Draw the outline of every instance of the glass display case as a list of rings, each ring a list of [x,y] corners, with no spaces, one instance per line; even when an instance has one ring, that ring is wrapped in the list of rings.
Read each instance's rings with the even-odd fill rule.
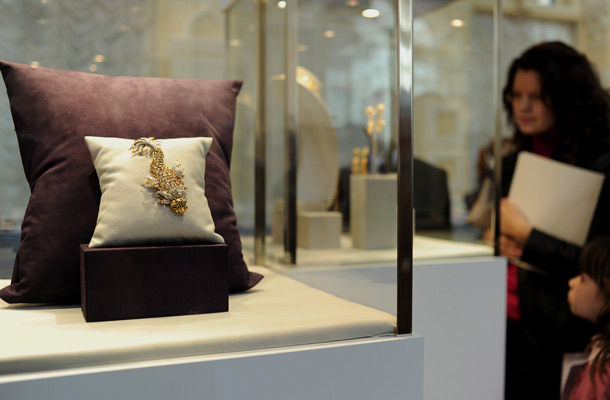
[[[232,168],[235,202],[242,232],[266,241],[264,248],[255,243],[256,253],[263,252],[273,260],[299,262],[315,256],[315,250],[354,248],[350,233],[353,219],[364,212],[351,213],[350,183],[355,177],[367,180],[375,178],[384,189],[369,196],[369,207],[386,212],[372,217],[355,247],[365,249],[396,249],[396,192],[398,109],[397,36],[395,2],[377,1],[365,4],[357,1],[339,2],[317,1],[283,2],[254,2],[236,1],[227,8],[228,73],[230,77],[255,80],[244,85],[237,114],[236,141],[246,145],[236,147]],[[403,45],[404,59],[410,51],[409,42]],[[291,189],[290,173],[294,176],[295,187]],[[408,68],[404,76],[410,76],[410,62],[405,62]],[[383,204],[375,205],[374,201],[388,200]],[[256,215],[265,215],[257,224]],[[295,252],[304,258],[294,259]],[[296,208],[291,216],[290,207]]]
[[[296,264],[312,264],[317,256],[310,238],[299,238],[297,223],[296,243],[288,243],[285,228],[286,173],[291,170],[286,159],[287,122],[295,123],[295,167],[297,213],[341,212],[341,249],[346,249],[339,258],[347,262],[362,260],[381,262],[393,260],[396,252],[355,245],[351,236],[349,176],[356,163],[361,167],[362,151],[366,146],[369,174],[391,175],[396,169],[396,143],[397,121],[392,111],[396,106],[395,55],[392,9],[395,2],[322,1],[308,2],[253,2],[234,1],[227,5],[228,72],[251,80],[241,101],[250,107],[238,116],[236,139],[247,145],[240,147],[233,170],[234,181],[244,188],[235,198],[242,230],[249,237],[259,237],[259,243],[250,243],[249,250],[266,260],[285,262],[287,252],[296,252]],[[491,187],[487,179],[494,164],[493,147],[497,141],[499,154],[512,133],[496,100],[505,80],[506,69],[513,58],[529,45],[544,40],[560,40],[578,47],[596,61],[601,77],[607,81],[608,67],[601,55],[609,40],[593,31],[605,17],[599,2],[551,1],[503,2],[501,43],[494,43],[494,0],[459,0],[455,1],[413,1],[413,90],[413,193],[415,240],[446,239],[459,243],[480,244],[482,232],[492,225],[493,208]],[[294,68],[293,103],[285,86],[278,90],[277,83],[284,81],[290,70]],[[263,132],[266,141],[259,143],[265,162],[255,162],[256,137]],[[254,165],[264,167],[265,186],[256,185]],[[377,126],[375,112],[380,104],[384,110],[384,127]],[[308,108],[303,93],[317,98],[318,110]],[[367,135],[368,125],[380,130],[377,135]],[[336,241],[324,239],[324,246],[337,246]],[[264,5],[264,15],[256,17],[260,5]],[[368,250],[364,255],[359,250],[360,246]],[[415,247],[416,256],[424,254]],[[257,209],[261,220],[256,224]],[[261,17],[265,24],[256,24]]]
[[[45,373],[45,381],[73,379],[73,391],[82,369],[101,367],[119,380],[151,365],[180,374],[177,369],[199,370],[170,390],[191,390],[199,395],[208,392],[229,393],[225,399],[242,396],[243,385],[228,385],[216,376],[229,376],[220,370],[226,359],[257,359],[243,374],[229,374],[242,382],[253,370],[268,373],[262,365],[280,355],[283,372],[299,379],[285,379],[276,374],[289,389],[273,384],[261,392],[266,398],[279,396],[267,393],[297,393],[309,381],[332,376],[323,390],[346,393],[350,385],[336,374],[309,371],[304,374],[292,365],[311,365],[302,358],[313,355],[315,362],[329,367],[330,362],[321,358],[320,352],[329,355],[337,365],[346,361],[346,353],[334,351],[341,345],[354,359],[369,359],[365,356],[355,356],[365,346],[385,361],[380,369],[377,362],[356,371],[345,370],[346,379],[364,382],[358,376],[372,378],[366,369],[375,368],[375,380],[389,377],[386,368],[402,376],[406,367],[410,377],[407,381],[401,376],[391,380],[393,395],[386,391],[381,396],[405,395],[422,399],[423,338],[412,334],[392,313],[352,302],[314,288],[261,266],[249,263],[250,271],[241,269],[252,281],[241,288],[231,289],[236,281],[235,265],[246,267],[241,258],[225,261],[209,257],[185,256],[185,264],[206,275],[204,281],[237,295],[231,297],[230,311],[221,315],[204,315],[191,308],[178,314],[144,314],[136,304],[136,314],[129,313],[125,324],[102,320],[94,326],[86,323],[91,319],[91,301],[120,300],[122,310],[147,297],[140,289],[157,287],[141,283],[120,262],[128,259],[161,287],[152,292],[163,292],[164,296],[156,296],[163,303],[173,303],[177,297],[189,305],[194,306],[188,295],[193,293],[209,298],[211,291],[200,286],[188,289],[162,275],[180,276],[200,283],[175,259],[183,257],[189,250],[179,241],[175,246],[170,246],[163,239],[131,242],[139,234],[111,225],[111,231],[129,232],[125,241],[98,250],[116,255],[120,261],[102,260],[100,270],[105,279],[119,282],[130,293],[124,297],[106,289],[99,294],[91,293],[90,263],[84,255],[75,258],[87,235],[57,235],[54,249],[70,256],[70,263],[60,263],[64,270],[53,268],[46,280],[40,270],[59,257],[47,257],[53,252],[43,246],[25,246],[30,231],[44,232],[36,237],[46,236],[50,242],[53,235],[45,235],[46,229],[92,228],[103,212],[105,185],[95,181],[96,175],[104,182],[96,154],[86,145],[88,138],[103,136],[104,141],[119,141],[117,151],[129,161],[119,162],[124,168],[144,146],[153,150],[155,167],[147,167],[151,177],[145,178],[147,169],[130,168],[132,173],[144,172],[145,186],[170,175],[175,182],[193,176],[196,183],[187,185],[196,190],[205,185],[205,200],[202,192],[189,198],[189,209],[194,212],[196,204],[218,210],[213,204],[214,192],[207,183],[221,183],[219,192],[230,188],[228,173],[229,149],[248,145],[238,134],[233,142],[233,101],[240,86],[234,81],[165,79],[166,78],[221,78],[224,76],[235,77],[226,70],[226,56],[229,60],[235,56],[228,52],[240,43],[233,38],[224,46],[224,22],[215,1],[176,0],[176,1],[130,2],[119,6],[114,1],[92,0],[77,4],[70,1],[1,2],[3,17],[3,45],[11,49],[7,54],[10,60],[1,64],[11,110],[7,103],[0,108],[4,143],[12,156],[6,163],[13,172],[20,169],[14,129],[18,137],[24,168],[33,193],[28,204],[27,195],[15,196],[3,204],[2,217],[14,223],[5,230],[18,237],[18,224],[23,216],[22,245],[20,246],[11,283],[9,270],[2,270],[0,287],[4,290],[0,308],[1,318],[9,328],[14,353],[2,356],[0,384],[12,385],[12,394],[20,390],[16,387],[40,377],[17,377],[21,373]],[[313,64],[296,68],[296,63],[269,65],[262,74],[258,69],[254,78],[246,81],[239,112],[250,114],[248,85],[251,81],[256,87],[264,83],[269,96],[264,98],[268,108],[277,108],[280,112],[262,120],[258,111],[260,91],[250,98],[256,111],[255,126],[283,125],[294,133],[301,128],[312,136],[298,146],[308,151],[302,161],[306,165],[293,173],[307,183],[313,182],[312,190],[301,190],[312,195],[300,200],[313,204],[314,211],[329,212],[327,209],[336,206],[339,174],[338,153],[330,151],[317,158],[329,166],[322,170],[309,157],[315,158],[321,143],[338,150],[332,112],[322,98],[322,79],[316,76],[324,70],[312,71]],[[32,303],[44,302],[45,313],[35,311],[40,304],[19,308],[18,315],[11,304],[16,297],[3,296],[6,291],[34,276],[42,279],[42,285],[32,289],[31,296],[45,297],[40,293],[52,285],[56,296]],[[211,147],[203,149],[187,145],[183,147],[199,152],[194,157],[199,164],[190,165],[182,160],[171,168],[162,165],[164,147],[170,160],[170,146],[165,146],[164,135],[181,143],[191,143],[188,138],[208,135],[204,140]],[[141,220],[153,221],[153,229],[139,229],[144,233],[157,229],[173,236],[171,239],[183,238],[184,229],[169,230],[166,216],[157,218],[150,214],[127,222],[136,231]],[[382,92],[373,107],[377,116],[373,133],[379,136],[380,150],[371,149],[371,155],[385,152],[383,107],[378,106],[389,91]],[[84,182],[84,188],[67,191],[55,183],[45,186],[49,170],[63,172],[64,160],[76,177],[70,181],[65,174],[54,180],[66,185]],[[289,44],[296,32],[292,30],[295,13],[273,28],[289,37],[271,45]],[[240,239],[224,234],[223,254],[230,260],[232,251],[241,252]],[[163,259],[151,256],[151,249],[179,246],[180,256]],[[65,128],[48,122],[48,129],[28,129],[49,113]],[[276,154],[273,140],[269,141],[271,156],[277,156],[287,165],[296,160],[290,151]],[[147,379],[148,385],[133,385],[134,392],[143,388],[157,398],[158,379]],[[23,273],[23,255],[41,256],[44,262],[32,260],[34,272]],[[280,147],[296,148],[296,135],[279,136]],[[44,223],[30,223],[32,208],[42,216],[60,216]],[[128,204],[137,196],[121,194],[122,199],[115,203],[134,216]],[[296,48],[284,45],[284,59],[298,60]],[[221,203],[229,208],[222,216],[232,213],[232,196],[229,189]],[[297,118],[297,104],[308,106],[306,113],[316,118]],[[238,164],[245,157],[238,150],[232,156],[238,161],[236,171],[249,168],[247,163]],[[200,266],[206,263],[223,277],[217,281]],[[88,346],[93,331],[103,333],[104,340],[95,340],[94,349]],[[346,92],[354,81],[353,77],[337,85],[337,90]],[[211,325],[210,320],[231,321],[226,329]],[[369,316],[356,315],[342,306],[352,305]],[[169,214],[179,224],[188,224],[184,215]],[[337,45],[319,57],[325,57],[342,52]],[[350,315],[354,331],[347,333],[345,316]],[[143,184],[130,181],[129,188],[141,192]],[[45,340],[24,341],[19,338],[41,335]],[[104,373],[91,375],[90,383],[103,380]],[[72,204],[78,203],[86,211],[83,219]],[[277,322],[270,318],[273,313],[266,307],[278,307]],[[330,191],[327,185],[316,185],[318,179],[333,181]],[[32,201],[38,195],[47,195],[43,205]],[[120,256],[122,250],[141,252],[135,256]],[[64,346],[73,348],[81,336],[86,345],[77,344],[77,354]],[[329,314],[331,301],[339,306],[335,315]],[[394,348],[383,355],[375,349],[388,346]],[[215,230],[218,230],[224,219],[214,217]],[[159,273],[150,273],[152,264],[163,267]],[[143,204],[156,206],[149,193]],[[342,219],[333,220],[340,236]],[[184,213],[185,198],[179,198],[180,213]],[[13,24],[10,18],[26,20],[24,29],[21,23]],[[28,173],[42,163],[40,175]],[[278,53],[257,49],[257,56]],[[170,285],[179,293],[170,294],[163,285]],[[43,317],[32,332],[32,319]],[[69,155],[63,146],[67,142],[73,143]],[[196,238],[197,246],[206,246],[205,239]],[[39,156],[35,162],[28,162],[32,152]],[[60,191],[57,195],[45,190],[50,186]],[[142,317],[172,315],[174,319]],[[4,207],[15,205],[15,211],[5,212]],[[311,19],[322,7],[309,11]],[[82,294],[80,308],[74,294]],[[233,187],[243,189],[237,177]],[[305,317],[303,311],[312,309],[311,317]],[[201,376],[210,378],[202,388]],[[31,151],[23,142],[39,147]],[[379,395],[377,384],[370,385],[373,391]],[[166,304],[155,303],[152,308],[163,308]],[[248,33],[249,24],[239,27]],[[264,296],[273,292],[277,299]],[[66,93],[48,87],[61,87]],[[344,77],[335,70],[336,79]],[[71,297],[62,298],[69,289]],[[241,37],[247,45],[247,33]],[[290,330],[299,337],[285,334]],[[56,277],[67,277],[67,283]],[[332,335],[321,335],[323,329]],[[293,324],[285,316],[292,315]]]
[[[258,0],[142,0],[119,3],[113,0],[0,0],[0,56],[5,60],[31,65],[99,74],[172,78],[227,78],[244,80],[237,103],[231,170],[233,199],[248,265],[265,274],[264,264],[274,264],[263,284],[299,280],[329,293],[395,315],[397,303],[410,310],[409,298],[413,293],[416,320],[413,331],[426,336],[426,390],[446,389],[449,394],[427,398],[452,398],[451,384],[434,384],[457,376],[457,389],[479,387],[481,381],[490,382],[493,399],[502,385],[505,266],[498,258],[491,258],[492,248],[479,242],[482,230],[491,224],[492,207],[484,176],[492,165],[491,147],[511,134],[496,103],[510,59],[535,41],[559,39],[577,47],[594,61],[606,86],[610,85],[610,34],[602,29],[610,19],[605,0],[504,0],[500,48],[494,38],[498,19],[497,0]],[[0,85],[0,276],[8,285],[21,235],[20,226],[31,191],[25,180],[4,85]],[[414,293],[395,277],[397,269],[420,268]],[[486,369],[492,379],[481,379],[481,370],[463,368],[463,360],[498,367]],[[485,317],[473,312],[472,304],[485,305]],[[169,338],[175,341],[175,326],[167,326]],[[399,334],[412,330],[399,323]],[[486,256],[465,262],[463,256]],[[192,336],[202,340],[198,326]],[[249,299],[240,295],[236,306]],[[398,365],[408,357],[396,357]]]
[[[488,178],[494,162],[493,145],[496,130],[500,130],[496,140],[505,142],[512,134],[502,110],[495,110],[494,93],[494,32],[493,1],[478,0],[474,1],[455,1],[414,19],[414,155],[417,163],[424,162],[445,171],[447,175],[450,229],[440,230],[429,221],[421,221],[416,226],[418,234],[449,238],[460,241],[479,240],[481,231],[491,225],[491,190]],[[513,58],[534,43],[546,40],[559,40],[577,46],[577,30],[590,30],[587,24],[577,25],[574,17],[585,12],[576,1],[532,1],[523,2],[503,1],[502,34],[499,46],[498,88],[502,90],[506,77],[506,71]],[[498,111],[501,125],[497,128],[494,121]],[[415,208],[418,208],[417,189],[417,175],[414,189],[416,193]]]
[[[412,217],[417,241],[429,237],[476,243],[481,232],[468,221],[468,196],[478,192],[477,166],[478,148],[490,143],[494,135],[493,0],[477,2],[467,1],[413,2],[413,38],[398,44],[394,1],[232,2],[227,5],[228,76],[253,81],[245,83],[237,118],[236,140],[245,145],[237,147],[232,171],[236,208],[248,248],[259,262],[310,264],[330,258],[347,263],[396,261],[396,223],[410,223]],[[413,125],[413,146],[404,152],[414,155],[408,173],[413,190],[408,199],[414,207],[413,216],[397,218],[396,185],[398,158],[399,113],[404,116],[403,127]],[[413,56],[413,62],[401,63],[403,70],[400,90],[398,80],[399,55],[405,60]],[[489,255],[491,250],[472,246],[471,255]],[[295,201],[292,218],[287,206],[292,195]],[[294,191],[288,190],[289,174],[294,174]],[[483,219],[490,223],[489,211]]]
[[[249,144],[236,147],[232,168],[232,182],[248,189],[234,192],[235,207],[240,218],[245,252],[253,255],[255,264],[276,265],[317,265],[321,262],[340,263],[384,262],[401,266],[401,256],[405,261],[404,274],[399,274],[399,287],[404,286],[405,301],[399,302],[410,320],[411,256],[412,240],[411,149],[411,2],[380,1],[365,4],[357,1],[230,2],[227,6],[228,73],[231,78],[254,79],[254,84],[245,85],[237,115],[235,141]]]
[[[294,46],[287,46],[287,9],[293,2],[266,1],[264,31],[257,31],[257,2],[176,0],[131,2],[115,8],[103,0],[90,0],[80,5],[62,1],[29,0],[21,2],[2,1],[0,33],[3,58],[22,63],[114,75],[208,78],[241,77],[245,81],[239,99],[232,174],[234,195],[240,229],[246,238],[255,236],[255,190],[263,190],[267,244],[284,244],[281,219],[285,185],[285,137],[282,133],[286,124],[283,82],[286,75],[287,49],[292,49],[291,61],[295,67],[295,94],[316,100],[311,111],[300,110],[296,99],[295,127],[313,121],[319,126],[300,127],[316,134],[298,135],[296,148],[307,153],[297,170],[297,200],[312,212],[321,208],[340,211],[343,235],[349,231],[347,184],[355,150],[369,146],[370,166],[389,173],[395,166],[395,120],[390,116],[394,101],[393,1],[328,1],[296,2],[295,21],[290,23]],[[480,172],[486,168],[494,128],[492,55],[493,51],[493,0],[413,1],[414,153],[415,159],[414,194],[416,234],[470,242],[479,240],[480,228],[473,227],[470,211],[483,184]],[[503,36],[499,73],[502,84],[507,64],[524,47],[539,40],[560,39],[583,50],[597,66],[604,85],[608,86],[610,66],[605,57],[610,40],[601,28],[609,18],[603,1],[560,1],[532,0],[524,2],[504,1]],[[4,268],[9,272],[29,191],[23,178],[8,105],[3,95],[0,100],[2,143],[0,176],[4,189],[0,195],[0,226]],[[266,111],[258,122],[266,127],[267,182],[263,189],[254,185],[256,107],[263,103]],[[367,132],[367,107],[375,107],[384,104],[385,124],[377,135],[377,158]],[[256,37],[266,37],[265,72],[256,71]],[[264,101],[257,97],[256,86],[266,87]],[[509,128],[502,126],[502,136],[509,137]],[[362,13],[366,9],[373,10],[367,19]],[[441,184],[427,186],[427,179]]]

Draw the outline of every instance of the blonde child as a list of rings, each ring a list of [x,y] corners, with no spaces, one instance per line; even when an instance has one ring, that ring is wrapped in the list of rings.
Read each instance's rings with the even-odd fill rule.
[[[600,399],[610,400],[610,237],[599,237],[585,246],[580,257],[580,274],[569,281],[568,302],[572,313],[577,316],[591,321],[596,324],[599,333],[595,335],[587,348],[590,352],[588,357],[588,361],[580,371],[576,374],[575,378],[564,393],[565,398],[572,400],[579,400]]]

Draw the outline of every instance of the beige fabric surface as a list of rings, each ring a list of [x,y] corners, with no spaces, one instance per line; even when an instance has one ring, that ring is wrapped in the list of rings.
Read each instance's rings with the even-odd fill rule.
[[[250,267],[253,271],[263,273],[266,277],[255,288],[247,292],[230,296],[229,312],[210,314],[90,323],[86,323],[79,307],[56,307],[24,305],[10,305],[0,300],[0,335],[2,346],[0,353],[0,375],[34,371],[41,371],[138,361],[245,351],[378,336],[394,333],[396,323],[395,316],[341,299],[261,267]],[[9,281],[0,281],[0,287],[5,286]]]
[[[170,207],[159,204],[154,191],[141,185],[150,174],[151,156],[133,156],[129,149],[134,141],[129,139],[90,136],[85,138],[97,173],[102,194],[96,227],[89,247],[106,247],[145,244],[192,243],[208,242],[213,243],[224,243],[223,238],[214,232],[215,227],[204,191],[205,157],[212,143],[212,138],[182,138],[157,140],[164,154],[166,168],[170,168],[177,160],[184,169],[184,182],[187,186],[187,203],[188,209],[184,215],[179,215],[171,211]]]

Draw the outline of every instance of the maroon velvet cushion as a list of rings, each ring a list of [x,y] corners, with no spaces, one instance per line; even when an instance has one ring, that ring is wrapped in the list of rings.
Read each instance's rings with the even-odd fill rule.
[[[88,243],[94,230],[100,198],[100,189],[84,136],[103,136],[135,139],[141,137],[169,138],[202,136],[213,137],[214,141],[206,159],[205,191],[217,231],[229,246],[229,280],[231,292],[244,291],[254,286],[263,276],[248,271],[242,255],[242,249],[233,206],[229,174],[236,97],[242,82],[229,80],[189,80],[153,78],[110,77],[100,75],[47,69],[0,61],[0,68],[6,85],[24,169],[32,194],[24,216],[21,241],[16,258],[11,285],[0,290],[0,297],[7,302],[64,303],[75,304],[80,302],[79,261],[79,244]]]

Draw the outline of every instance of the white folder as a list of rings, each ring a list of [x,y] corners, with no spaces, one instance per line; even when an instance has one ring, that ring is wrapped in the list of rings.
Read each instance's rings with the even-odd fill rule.
[[[509,193],[509,200],[515,204],[525,215],[534,228],[568,242],[581,246],[585,243],[604,179],[603,174],[570,165],[522,151],[519,155]]]

